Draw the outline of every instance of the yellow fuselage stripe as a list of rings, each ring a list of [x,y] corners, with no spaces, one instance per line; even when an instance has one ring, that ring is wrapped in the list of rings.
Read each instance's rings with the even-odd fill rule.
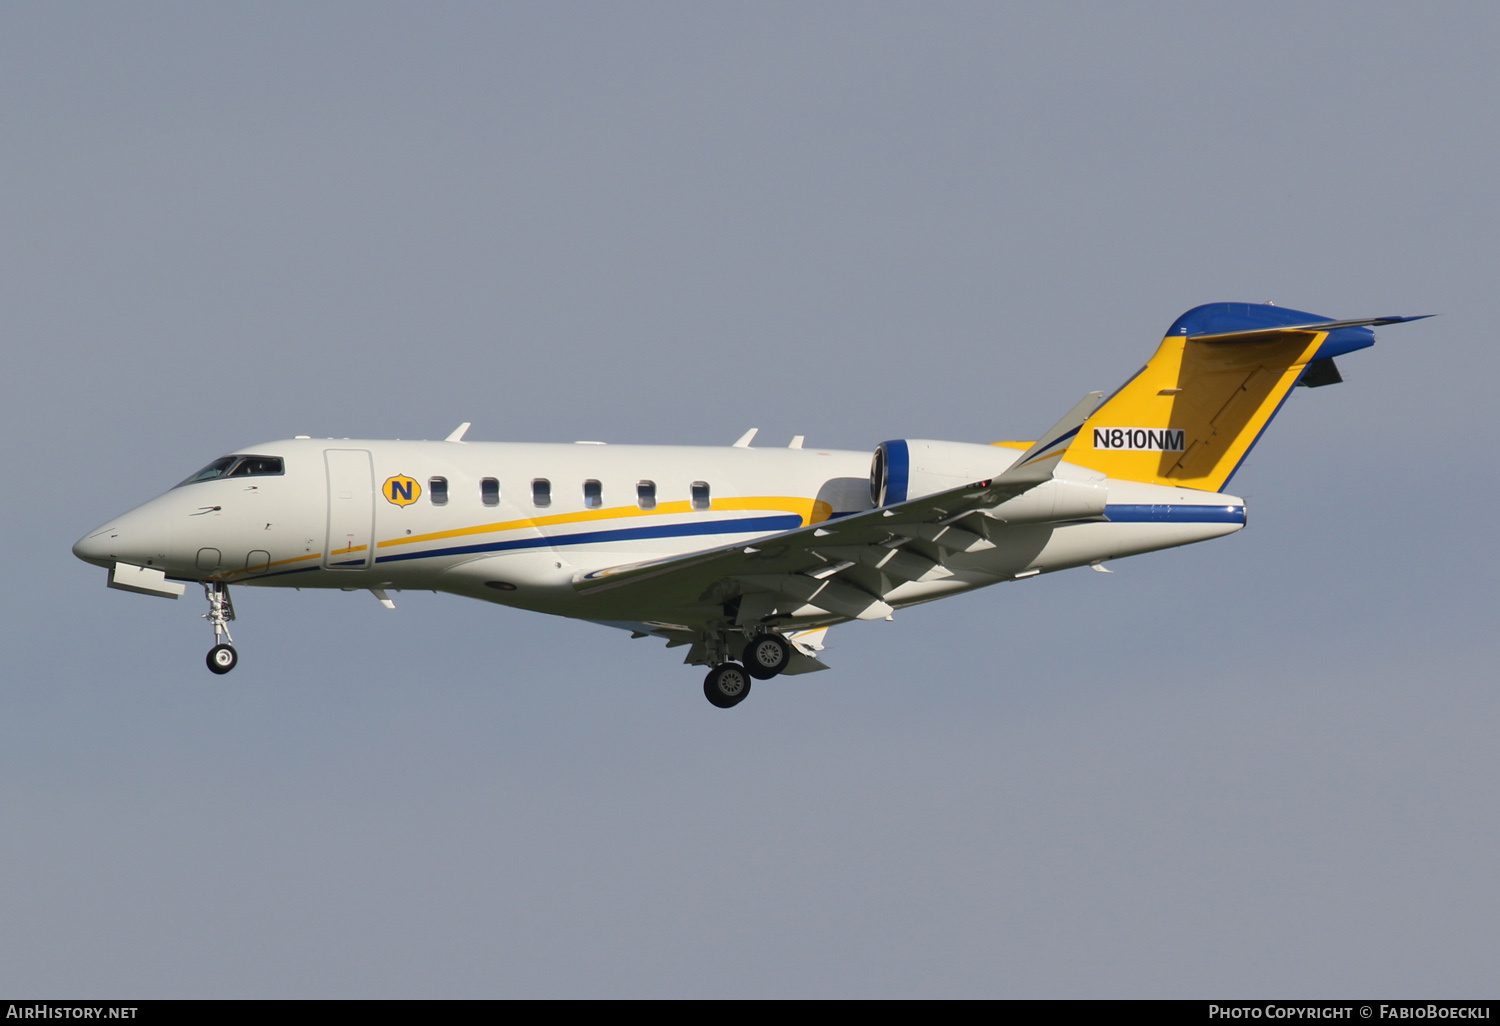
[[[829,503],[809,498],[778,496],[714,498],[707,510],[694,510],[689,501],[664,502],[651,509],[642,509],[636,506],[625,506],[525,518],[387,539],[376,543],[379,549],[483,534],[622,519],[727,511],[783,511],[799,514],[805,526],[829,519],[833,509]],[[224,571],[211,579],[254,573],[307,560],[322,558],[320,552],[273,561],[254,571],[248,568]],[[364,544],[330,551],[332,557],[365,551],[368,547]]]
[[[820,522],[828,518],[832,510],[829,504],[811,498],[782,497],[717,498],[712,500],[708,510],[694,511],[689,501],[664,502],[651,509],[625,506],[532,517],[388,539],[379,542],[377,547],[382,548],[484,534],[560,525],[642,517],[686,514],[695,512],[776,510],[797,513],[806,524]]]

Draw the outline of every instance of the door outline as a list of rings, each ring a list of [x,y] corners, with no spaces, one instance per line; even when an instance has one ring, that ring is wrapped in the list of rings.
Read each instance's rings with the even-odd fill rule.
[[[368,569],[372,563],[374,547],[375,494],[371,451],[359,449],[326,449],[325,456],[328,491],[327,523],[322,563],[323,569],[343,571]]]

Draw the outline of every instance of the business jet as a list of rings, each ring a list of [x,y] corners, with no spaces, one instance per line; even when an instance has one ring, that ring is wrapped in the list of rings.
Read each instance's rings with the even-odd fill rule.
[[[1337,320],[1266,304],[1215,303],[1178,317],[1145,367],[1108,397],[1090,392],[1036,441],[982,444],[916,439],[885,440],[870,453],[805,447],[800,435],[786,448],[752,447],[753,429],[729,447],[466,443],[464,423],[441,442],[296,438],[251,446],[214,460],[168,491],[85,535],[72,549],[81,560],[107,568],[109,588],[176,599],[190,582],[203,585],[215,642],[205,661],[215,674],[235,668],[230,586],[361,589],[393,609],[390,593],[418,589],[447,592],[533,611],[589,620],[686,648],[685,664],[707,667],[704,695],[720,709],[740,703],[755,680],[827,669],[820,655],[827,628],[850,621],[890,619],[898,609],[987,586],[1072,568],[1104,569],[1109,560],[1233,534],[1246,525],[1245,501],[1223,490],[1295,385],[1319,387],[1342,381],[1334,359],[1374,344],[1373,327],[1419,319],[1408,316]]]

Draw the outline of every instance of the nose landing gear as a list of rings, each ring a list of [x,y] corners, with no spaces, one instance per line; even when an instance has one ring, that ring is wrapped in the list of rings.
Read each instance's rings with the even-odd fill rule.
[[[227,583],[216,581],[203,583],[205,594],[211,611],[202,615],[204,619],[209,620],[214,629],[216,643],[206,656],[207,666],[214,674],[226,674],[237,665],[238,658],[228,627],[228,622],[236,619]]]
[[[220,644],[213,647],[207,655],[206,662],[209,669],[216,674],[224,674],[233,669],[237,662],[238,658],[236,649],[230,644]]]

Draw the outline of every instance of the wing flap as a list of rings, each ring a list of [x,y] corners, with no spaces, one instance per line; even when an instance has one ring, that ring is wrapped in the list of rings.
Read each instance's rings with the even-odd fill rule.
[[[770,593],[786,601],[776,603],[775,608],[780,609],[789,603],[796,607],[811,607],[815,612],[803,613],[801,608],[794,609],[793,615],[814,615],[819,611],[850,619],[868,620],[884,618],[892,614],[893,609],[881,599],[852,584],[830,578],[822,579],[804,574],[734,574],[731,579],[752,589]]]
[[[598,593],[658,577],[680,574],[698,568],[708,573],[800,573],[827,563],[814,554],[826,546],[873,544],[903,534],[940,541],[944,536],[963,537],[968,545],[981,548],[992,543],[960,528],[944,527],[937,522],[992,506],[1020,491],[997,480],[993,482],[979,482],[887,507],[863,511],[830,521],[756,539],[753,545],[738,543],[679,556],[617,566],[574,576],[573,587],[579,593]]]

